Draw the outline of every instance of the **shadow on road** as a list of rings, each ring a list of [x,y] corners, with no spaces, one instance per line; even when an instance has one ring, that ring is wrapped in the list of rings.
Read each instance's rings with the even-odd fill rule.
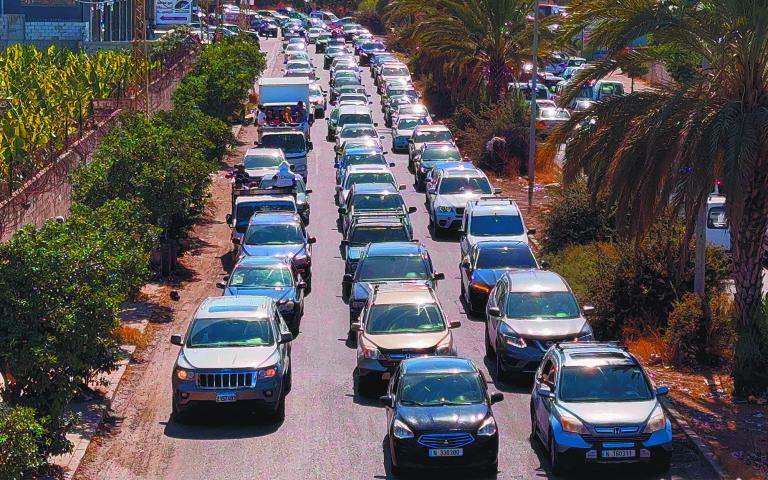
[[[276,432],[283,422],[275,422],[269,419],[263,414],[250,412],[239,409],[204,408],[200,407],[182,424],[171,418],[165,423],[164,434],[169,437],[180,439],[213,440],[250,438],[268,435]]]
[[[468,305],[465,299],[462,295],[459,295],[458,298],[461,305],[463,309],[463,313],[466,315],[467,319],[473,322],[485,323],[485,316],[482,314],[475,314],[471,313]]]
[[[533,377],[532,375],[525,375],[514,377],[501,382],[498,379],[494,360],[484,356],[483,359],[484,364],[492,376],[495,388],[501,392],[510,393],[526,394],[531,392]]]

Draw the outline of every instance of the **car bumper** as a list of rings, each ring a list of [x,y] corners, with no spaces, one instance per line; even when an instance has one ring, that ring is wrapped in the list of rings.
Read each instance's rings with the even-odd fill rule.
[[[484,310],[488,300],[488,296],[489,292],[478,290],[474,288],[471,284],[468,291],[469,299],[473,308],[477,310]]]
[[[462,220],[461,216],[451,213],[444,213],[437,212],[435,216],[437,226],[443,229],[457,230],[461,227]]]
[[[508,347],[504,346],[497,349],[497,354],[502,367],[507,371],[519,373],[534,373],[537,369],[545,352],[536,346],[528,346],[524,348]]]
[[[403,468],[435,468],[458,467],[480,467],[489,466],[497,463],[498,455],[498,434],[491,437],[479,437],[473,434],[476,440],[466,446],[461,447],[463,455],[458,457],[429,457],[429,448],[418,444],[418,433],[415,438],[407,439],[392,439],[393,463],[397,466]]]
[[[196,406],[219,404],[216,397],[221,394],[235,394],[235,401],[225,403],[230,404],[250,403],[258,407],[274,409],[280,400],[281,392],[284,380],[280,377],[272,380],[258,382],[256,387],[230,390],[226,388],[214,389],[201,389],[193,382],[176,382],[173,390],[174,400],[180,409],[190,409]]]
[[[644,441],[632,437],[622,438],[610,438],[603,441],[597,441],[590,437],[585,439],[582,435],[563,431],[557,422],[551,422],[554,436],[557,442],[558,451],[563,459],[568,463],[610,464],[623,463],[645,463],[660,459],[668,459],[672,449],[672,436],[671,425],[668,419],[666,428],[652,434]],[[628,450],[633,452],[633,456],[621,458],[608,457],[603,453],[612,450]]]

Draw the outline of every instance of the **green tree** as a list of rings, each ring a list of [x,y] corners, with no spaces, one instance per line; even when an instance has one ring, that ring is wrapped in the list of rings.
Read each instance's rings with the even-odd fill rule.
[[[45,465],[46,459],[44,448],[47,436],[47,432],[43,424],[36,418],[34,409],[27,407],[19,407],[11,408],[6,405],[0,404],[0,478],[11,480],[21,479],[32,469]]]
[[[738,334],[733,373],[737,395],[765,391],[768,387],[768,343],[760,330],[761,311],[762,263],[768,244],[768,78],[768,0],[684,0],[654,1],[578,0],[572,3],[571,14],[562,35],[574,35],[586,25],[592,26],[591,43],[604,47],[609,55],[578,75],[565,96],[574,98],[584,81],[600,78],[624,63],[663,60],[653,47],[625,50],[625,46],[638,37],[651,34],[658,45],[672,44],[705,60],[688,81],[600,102],[591,111],[575,115],[550,141],[554,143],[566,143],[565,178],[571,181],[583,171],[588,175],[591,190],[617,204],[617,225],[621,233],[638,236],[645,232],[669,202],[686,213],[688,235],[692,233],[696,215],[719,178],[727,195],[726,208],[729,217],[735,286],[735,312]],[[589,115],[598,119],[598,127],[585,134],[574,133],[574,127]]]
[[[455,98],[474,96],[482,89],[487,91],[491,101],[497,101],[506,89],[507,83],[518,77],[524,61],[529,58],[531,41],[530,30],[526,17],[533,9],[531,0],[436,0],[430,3],[419,0],[392,0],[388,7],[388,16],[393,22],[408,18],[416,18],[416,27],[411,30],[414,44],[418,46],[422,54],[431,57],[434,68],[442,70],[439,74],[450,87]]]

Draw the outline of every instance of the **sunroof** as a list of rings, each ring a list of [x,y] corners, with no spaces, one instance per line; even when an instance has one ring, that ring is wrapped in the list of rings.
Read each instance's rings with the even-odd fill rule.
[[[569,356],[574,359],[604,358],[626,359],[628,357],[624,354],[619,352],[582,352],[580,353],[570,353]]]

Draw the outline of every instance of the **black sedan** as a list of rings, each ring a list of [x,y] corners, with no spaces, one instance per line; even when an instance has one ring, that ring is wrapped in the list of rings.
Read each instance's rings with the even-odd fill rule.
[[[387,407],[388,435],[387,441],[391,456],[393,473],[399,474],[405,469],[431,467],[465,467],[480,468],[493,473],[497,472],[498,450],[498,431],[491,405],[504,399],[501,393],[488,394],[485,377],[471,360],[453,357],[419,357],[403,361],[391,378],[386,395],[381,397],[382,403]]]
[[[468,313],[479,315],[483,312],[490,292],[504,273],[513,269],[539,269],[539,265],[527,243],[518,241],[489,241],[481,241],[474,245],[463,259],[459,267],[461,279],[461,295],[467,307]]]

